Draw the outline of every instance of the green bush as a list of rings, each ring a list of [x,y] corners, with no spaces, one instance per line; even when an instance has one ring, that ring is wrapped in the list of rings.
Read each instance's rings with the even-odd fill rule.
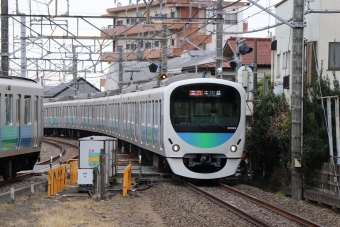
[[[258,103],[254,106],[251,127],[247,134],[248,149],[248,153],[253,165],[254,175],[254,179],[261,176],[269,179],[271,187],[287,186],[290,182],[291,166],[291,111],[289,103],[284,95],[275,95],[270,87],[267,95],[261,95],[262,87],[262,82],[260,80],[258,92]],[[340,95],[339,88],[339,82],[334,75],[333,88],[328,77],[323,77],[321,68],[319,76],[314,76],[315,80],[311,84],[305,83],[303,88],[304,92],[303,103],[303,145],[301,157],[303,178],[305,184],[311,184],[315,170],[320,169],[322,163],[328,161],[329,153],[329,148],[326,121],[326,100],[323,107],[320,97]],[[333,98],[332,111],[333,117],[332,121],[333,127],[333,138],[335,138],[334,99]],[[334,140],[334,149],[336,149],[335,139]]]

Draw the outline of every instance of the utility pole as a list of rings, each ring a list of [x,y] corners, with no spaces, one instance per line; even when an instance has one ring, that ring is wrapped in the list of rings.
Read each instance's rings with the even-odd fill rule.
[[[302,187],[301,158],[303,139],[302,135],[303,121],[303,63],[303,34],[304,0],[293,0],[293,23],[303,25],[299,26],[293,28],[292,46],[292,94],[291,98],[292,120],[291,152],[291,160],[292,176],[291,180],[292,188],[292,198],[296,200],[302,200]]]
[[[289,22],[260,5],[253,0],[247,0],[261,9],[292,28],[293,29],[292,46],[292,73],[291,80],[292,88],[291,103],[292,115],[291,146],[291,165],[292,175],[291,179],[292,191],[292,198],[296,200],[302,200],[302,183],[301,162],[301,157],[303,142],[303,136],[302,132],[303,126],[303,57],[304,52],[303,48],[304,14],[304,0],[293,0],[293,22]]]
[[[253,51],[254,49],[254,59],[253,76],[253,88],[254,100],[256,100],[257,95],[256,91],[257,93],[257,38],[254,38]]]
[[[9,41],[8,34],[9,36],[8,25],[8,16],[1,16],[1,75],[4,76],[9,76],[9,58],[8,54],[9,48]],[[1,0],[1,15],[8,15],[8,0]]]
[[[123,67],[122,63],[123,65],[122,56],[122,47],[120,46],[118,46],[119,60],[118,58],[119,70],[119,86],[120,92],[122,91],[123,75]]]
[[[76,46],[73,46],[72,53],[73,51],[73,75],[74,83],[75,95],[78,95],[78,90],[77,75],[77,61]]]
[[[162,58],[161,69],[161,73],[165,72],[166,74],[167,72],[167,40],[162,40]],[[162,32],[163,38],[166,38],[167,26],[168,25],[163,25],[162,28]]]
[[[218,0],[217,3],[217,22],[218,22],[216,26],[217,29],[216,34],[216,65],[215,74],[216,78],[222,78],[223,76],[223,58],[222,54],[223,36],[223,0]],[[221,69],[220,71],[216,69]]]

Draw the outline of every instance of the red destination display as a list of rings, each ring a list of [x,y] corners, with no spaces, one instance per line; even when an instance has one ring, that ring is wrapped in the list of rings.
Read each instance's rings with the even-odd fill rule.
[[[204,95],[204,91],[202,90],[189,90],[189,96],[194,96],[199,97]]]

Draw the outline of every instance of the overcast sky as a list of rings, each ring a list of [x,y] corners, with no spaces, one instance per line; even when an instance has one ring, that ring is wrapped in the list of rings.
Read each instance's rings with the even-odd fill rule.
[[[58,16],[67,12],[67,1],[69,4],[69,15],[101,15],[106,14],[106,9],[116,7],[115,0],[58,0],[57,11]],[[56,9],[55,4],[56,0],[17,0],[19,1],[9,0],[9,13],[14,13],[16,10],[16,2],[19,2],[18,5],[19,12],[29,14],[29,4],[31,1],[31,6],[32,14],[47,14],[54,15]],[[264,12],[262,12],[253,17],[251,16],[261,11],[258,7],[253,6],[243,12],[244,18],[247,18],[249,30],[259,29],[275,23],[275,18]],[[250,33],[243,35],[246,37],[261,37],[270,38],[270,31],[274,36],[274,28],[269,31],[267,30],[256,33]],[[265,7],[271,7],[282,0],[259,0],[258,3]],[[86,31],[89,34],[93,34],[89,28],[80,26],[80,30]],[[100,76],[96,76],[91,82],[95,83],[98,87]],[[74,32],[75,26],[75,20],[73,20],[73,24],[69,24],[69,30]],[[103,25],[100,27],[107,27],[110,22],[103,20]],[[119,0],[123,5],[127,5],[129,1],[127,0]],[[20,28],[18,25],[15,29],[17,34],[20,34]],[[98,35],[98,30],[94,32],[94,35]],[[237,0],[232,0],[229,2],[234,2]],[[132,1],[136,4],[136,0]],[[139,1],[143,3],[143,0]],[[54,35],[58,35],[55,32]],[[78,35],[84,35],[83,33]],[[246,0],[242,2],[247,2]]]

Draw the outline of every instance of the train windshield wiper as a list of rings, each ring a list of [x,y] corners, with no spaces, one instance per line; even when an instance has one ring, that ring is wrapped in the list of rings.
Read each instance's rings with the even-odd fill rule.
[[[202,125],[198,125],[201,127],[205,129],[206,129],[208,128]]]
[[[225,129],[227,128],[227,127],[217,124],[216,125]]]

